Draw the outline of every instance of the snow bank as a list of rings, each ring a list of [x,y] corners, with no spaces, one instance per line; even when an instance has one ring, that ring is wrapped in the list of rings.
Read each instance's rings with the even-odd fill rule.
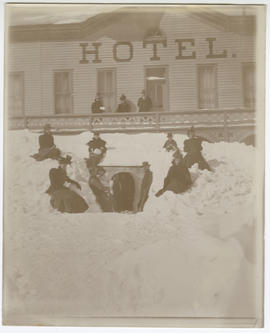
[[[193,185],[188,192],[178,195],[168,192],[157,199],[154,194],[161,188],[173,156],[162,149],[166,136],[162,134],[105,134],[101,136],[108,142],[108,151],[103,165],[140,165],[144,161],[150,162],[154,177],[149,198],[142,213],[132,214],[101,213],[88,186],[88,173],[84,160],[88,153],[86,144],[91,138],[90,133],[68,136],[55,136],[55,143],[62,151],[73,156],[72,167],[68,168],[69,176],[79,181],[82,187],[81,193],[90,206],[85,214],[61,214],[51,209],[46,191],[49,185],[49,169],[57,166],[57,162],[50,160],[36,162],[29,156],[37,151],[38,134],[27,131],[8,132],[8,155],[6,161],[7,176],[6,181],[6,214],[5,233],[8,239],[6,253],[9,259],[6,266],[7,292],[10,298],[16,300],[16,306],[9,305],[8,313],[34,314],[49,313],[81,315],[141,315],[160,316],[164,315],[185,316],[254,316],[253,301],[253,265],[246,253],[239,235],[245,227],[254,227],[254,148],[240,143],[204,143],[204,155],[211,165],[213,172],[198,170],[196,164],[191,170]],[[182,149],[184,136],[174,135],[178,145]]]

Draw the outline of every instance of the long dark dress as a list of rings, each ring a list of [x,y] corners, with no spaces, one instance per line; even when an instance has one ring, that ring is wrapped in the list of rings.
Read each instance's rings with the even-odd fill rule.
[[[196,163],[198,163],[198,167],[202,170],[206,169],[210,171],[210,167],[202,155],[201,150],[202,152],[202,146],[201,142],[202,142],[201,138],[197,137],[193,137],[195,138],[191,138],[184,141],[184,150],[187,154],[185,155],[184,160],[185,165],[189,168],[193,166]]]
[[[51,197],[50,203],[53,208],[61,212],[74,213],[80,213],[85,212],[88,208],[88,206],[84,199],[78,194],[65,186],[64,185],[66,181],[72,184],[76,184],[76,182],[70,179],[67,175],[64,169],[60,168],[52,168],[49,173],[50,181],[51,184],[47,192]]]
[[[190,174],[188,169],[183,162],[181,162],[177,165],[174,163],[170,168],[164,182],[163,188],[159,191],[157,192],[156,196],[160,196],[162,194],[166,191],[171,191],[177,194],[185,192],[190,187],[192,183]]]
[[[61,151],[55,146],[54,141],[53,135],[49,133],[45,133],[39,136],[39,151],[38,153],[31,156],[32,157],[37,161],[42,161],[49,158],[54,159],[58,159],[61,153]]]

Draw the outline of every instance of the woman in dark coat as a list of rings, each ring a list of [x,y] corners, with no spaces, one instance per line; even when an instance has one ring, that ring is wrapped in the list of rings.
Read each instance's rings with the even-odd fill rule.
[[[61,153],[59,149],[55,147],[53,135],[51,133],[51,128],[50,124],[46,124],[44,127],[44,132],[43,134],[39,136],[39,151],[37,154],[31,155],[36,161],[42,161],[49,158],[53,159],[57,159],[59,158]]]
[[[65,182],[75,185],[78,189],[82,189],[79,183],[71,179],[67,176],[66,169],[67,165],[71,163],[71,157],[67,156],[66,158],[60,157],[58,161],[59,161],[59,168],[52,168],[49,173],[50,182],[50,186],[47,191],[51,198],[50,202],[52,207],[63,213],[65,212],[70,213],[80,213],[85,212],[88,208],[88,206],[84,199],[78,194],[65,186]]]
[[[127,100],[125,95],[121,95],[120,99],[121,101],[117,108],[116,112],[121,113],[126,113],[130,112],[130,105]]]
[[[180,156],[176,156],[173,161],[173,163],[169,170],[164,182],[163,188],[156,193],[156,197],[158,197],[164,193],[166,191],[171,191],[177,194],[182,193],[189,189],[192,183],[190,174],[188,169],[185,165],[183,161]]]
[[[193,166],[195,163],[199,163],[198,164],[199,169],[203,170],[205,169],[211,171],[211,168],[202,155],[201,150],[202,152],[202,143],[203,139],[195,135],[195,131],[193,127],[192,128],[188,130],[188,135],[189,139],[185,140],[184,143],[184,150],[186,153],[184,160],[185,165],[189,168]]]

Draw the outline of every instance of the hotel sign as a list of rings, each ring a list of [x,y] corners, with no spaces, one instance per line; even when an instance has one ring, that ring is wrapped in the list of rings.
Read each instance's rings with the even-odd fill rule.
[[[175,47],[176,45],[175,58],[177,60],[181,60],[196,59],[195,40],[193,39],[175,39]],[[128,41],[123,41],[114,43],[112,50],[113,59],[117,62],[128,62],[132,60],[134,55],[134,51],[133,44]],[[82,51],[82,59],[80,60],[80,64],[87,64],[91,61],[93,63],[101,63],[102,61],[100,57],[100,48],[103,44],[100,42],[93,42],[89,47],[89,43],[79,43]],[[160,60],[158,53],[159,48],[167,48],[167,39],[154,39],[152,40],[145,40],[141,43],[143,48],[148,48],[152,49],[152,55],[150,60],[155,61]],[[205,43],[207,44],[208,48],[208,52],[205,57],[209,59],[223,58],[227,58],[227,50],[216,50],[214,43],[217,38],[210,37],[205,39]],[[119,48],[126,48],[126,53],[125,57],[119,55]]]

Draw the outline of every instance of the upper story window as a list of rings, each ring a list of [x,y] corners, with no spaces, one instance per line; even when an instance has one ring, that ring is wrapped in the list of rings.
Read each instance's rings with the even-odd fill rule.
[[[112,112],[115,110],[116,106],[116,73],[115,69],[98,69],[97,74],[97,84],[98,90],[97,92],[100,96],[102,100],[103,105],[105,108],[105,112]]]
[[[216,102],[218,101],[217,94],[217,80],[216,65],[214,64],[208,64],[204,65],[199,65],[198,68],[198,103],[199,109],[207,109],[216,108],[218,103]]]
[[[10,72],[8,78],[8,115],[12,117],[17,116],[23,116],[24,112],[24,73],[22,72]]]
[[[150,66],[145,69],[145,79],[146,95],[151,98],[152,106],[152,111],[166,111],[168,108],[168,88],[167,69],[166,67],[158,66]]]
[[[255,106],[256,100],[256,90],[255,69],[255,64],[253,63],[246,63],[242,65],[242,69],[243,89],[243,102],[244,106],[248,108],[252,108]]]
[[[54,74],[54,83],[55,109],[55,113],[58,114],[68,114],[72,113],[72,72],[73,71],[70,70],[66,71],[55,71]]]

